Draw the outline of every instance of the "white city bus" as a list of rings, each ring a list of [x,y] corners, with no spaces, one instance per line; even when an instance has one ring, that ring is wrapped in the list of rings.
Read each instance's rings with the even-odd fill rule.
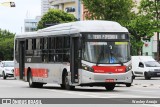
[[[30,33],[26,33],[15,36],[14,58],[15,64],[14,76],[19,79],[29,82],[29,87],[41,87],[45,84],[50,83],[57,83],[63,88],[70,90],[75,88],[75,86],[102,86],[109,90],[113,90],[116,84],[124,84],[128,87],[131,86],[132,80],[131,64],[130,47],[129,34],[127,29],[116,22],[110,21],[101,21],[95,20],[93,21],[80,21],[68,23],[61,24],[53,26]]]

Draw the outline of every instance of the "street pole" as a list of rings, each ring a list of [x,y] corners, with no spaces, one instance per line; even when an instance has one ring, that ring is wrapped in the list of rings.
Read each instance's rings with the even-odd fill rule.
[[[81,0],[75,0],[76,6],[76,12],[77,12],[76,16],[78,21],[82,20],[81,19]]]

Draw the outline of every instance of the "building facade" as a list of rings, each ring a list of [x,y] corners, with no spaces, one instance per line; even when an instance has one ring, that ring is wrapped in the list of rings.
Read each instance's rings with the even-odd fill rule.
[[[50,5],[55,9],[59,9],[71,14],[73,14],[77,19],[78,20],[82,20],[82,14],[81,16],[82,10],[82,5],[81,0],[49,0]]]
[[[150,38],[150,41],[143,41],[144,45],[143,43],[142,51],[142,55],[149,56],[151,56],[156,59],[157,57],[157,33],[153,33],[155,34]],[[159,47],[159,49],[160,49],[160,48]]]
[[[24,32],[32,32],[37,30],[37,25],[41,18],[42,17],[38,16],[34,19],[25,19],[24,22]]]
[[[50,7],[49,0],[41,0],[41,15],[44,15],[47,11],[48,13],[48,11]]]

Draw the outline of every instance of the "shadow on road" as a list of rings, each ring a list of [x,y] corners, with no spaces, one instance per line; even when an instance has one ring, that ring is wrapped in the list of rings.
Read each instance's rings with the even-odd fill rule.
[[[134,80],[146,80],[147,81],[146,79],[137,77],[133,80],[134,81]],[[152,78],[150,80],[160,80],[160,78]],[[148,81],[150,81],[148,80]]]
[[[121,90],[116,90],[116,88],[115,86],[115,90],[111,91],[107,91],[105,88],[103,89],[104,88],[98,89],[99,88],[98,86],[97,90],[95,86],[92,90],[92,86],[90,89],[90,87],[86,87],[80,88],[82,87],[77,87],[73,90],[67,90],[70,91],[77,92],[75,91],[82,92],[118,92]],[[42,86],[44,87],[40,89],[49,89],[53,90],[51,89],[58,90],[64,90],[68,91],[65,89],[60,88],[62,87],[56,86]]]
[[[1,77],[0,76],[0,80],[4,80],[6,81],[9,80],[7,81],[13,80],[17,80],[14,78],[8,78],[4,79]]]

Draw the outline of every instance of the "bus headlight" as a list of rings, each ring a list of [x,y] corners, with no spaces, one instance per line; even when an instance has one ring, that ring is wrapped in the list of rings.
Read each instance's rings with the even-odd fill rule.
[[[82,65],[82,69],[92,72],[94,72],[94,69],[93,68],[86,65]]]
[[[132,69],[132,65],[130,64],[129,64],[126,69],[126,72],[130,71]]]

